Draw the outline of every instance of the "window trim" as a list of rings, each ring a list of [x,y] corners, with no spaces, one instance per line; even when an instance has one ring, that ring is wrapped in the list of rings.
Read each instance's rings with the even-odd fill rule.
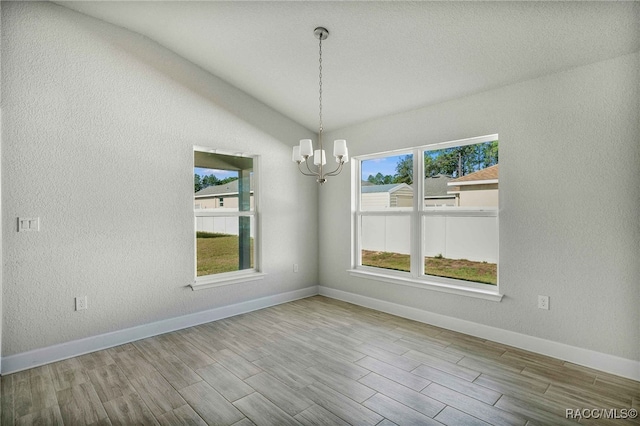
[[[255,269],[251,269],[240,271],[235,271],[211,275],[196,277],[194,282],[189,286],[195,291],[209,288],[220,287],[240,283],[264,279],[266,274],[258,271]]]
[[[424,260],[422,236],[422,221],[424,216],[442,215],[445,211],[451,216],[467,214],[471,210],[478,216],[495,216],[499,221],[499,209],[468,209],[455,212],[439,207],[425,207],[422,195],[424,183],[424,161],[421,161],[425,152],[454,147],[495,141],[499,140],[498,133],[477,137],[431,144],[415,147],[353,157],[351,190],[352,194],[352,238],[351,268],[346,271],[352,276],[396,284],[500,302],[503,296],[499,291],[499,282],[493,285],[424,274]],[[414,200],[412,209],[376,210],[361,210],[361,162],[378,158],[413,154],[413,164]],[[363,216],[409,216],[411,223],[410,249],[411,255],[411,272],[397,271],[361,265],[362,240],[361,221]]]
[[[253,158],[253,184],[251,189],[253,194],[253,209],[249,211],[231,211],[217,212],[212,210],[200,211],[196,217],[196,211],[192,200],[193,215],[194,279],[189,285],[193,291],[230,285],[264,279],[266,275],[262,270],[262,229],[260,209],[261,189],[261,177],[260,156],[251,154],[228,151],[199,146],[193,146],[193,154],[197,151],[238,157]],[[254,235],[253,253],[254,257],[254,268],[201,276],[197,276],[197,242],[196,237],[198,216],[207,217],[227,217],[231,216],[244,217],[253,217]]]
[[[387,271],[380,268],[375,268],[362,266],[352,269],[346,270],[351,276],[385,282],[393,284],[400,285],[458,295],[488,300],[498,302],[502,301],[503,295],[501,293],[468,286],[463,286],[452,284],[440,283],[435,280],[419,279],[411,277],[409,273],[402,273],[398,271]],[[442,277],[429,276],[427,277],[434,278],[447,279]],[[400,276],[400,274],[405,274],[409,276]],[[454,281],[462,281],[460,280],[451,280]]]

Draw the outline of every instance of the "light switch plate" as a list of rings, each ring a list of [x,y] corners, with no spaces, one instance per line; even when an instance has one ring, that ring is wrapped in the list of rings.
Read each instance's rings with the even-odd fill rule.
[[[33,231],[39,231],[39,217],[31,218],[20,218],[22,217],[18,218],[18,232]]]

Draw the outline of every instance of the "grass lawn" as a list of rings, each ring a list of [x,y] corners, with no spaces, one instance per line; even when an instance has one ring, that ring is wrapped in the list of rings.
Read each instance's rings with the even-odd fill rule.
[[[197,276],[235,271],[239,269],[238,235],[234,235],[197,232]],[[496,285],[497,281],[497,265],[492,263],[470,261],[462,259],[453,259],[425,257],[425,274],[490,284]],[[410,271],[410,255],[387,252],[381,252],[362,250],[362,265],[404,271]],[[253,251],[253,239],[251,239],[251,266],[254,266]]]
[[[450,259],[438,257],[425,257],[425,274],[469,281],[479,282],[493,285],[497,284],[497,265],[492,263],[471,261],[463,259]],[[406,254],[362,250],[362,265],[410,272],[410,256]]]
[[[236,235],[220,234],[201,232],[197,232],[196,245],[197,243],[197,276],[200,276],[235,271],[239,270],[239,237]],[[253,237],[251,240],[251,266],[253,267],[254,263],[253,254]]]

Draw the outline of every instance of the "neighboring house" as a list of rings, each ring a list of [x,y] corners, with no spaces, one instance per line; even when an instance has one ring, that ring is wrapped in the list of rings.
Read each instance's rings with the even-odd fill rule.
[[[447,183],[454,179],[450,176],[442,174],[440,174],[424,179],[424,203],[425,207],[456,206],[456,195],[448,192],[451,189]]]
[[[194,194],[194,209],[201,209],[224,208],[236,210],[238,209],[238,185],[239,181],[237,180],[221,185],[215,185],[207,187],[199,191]],[[254,205],[254,197],[253,190],[251,190],[250,197],[251,209]]]
[[[385,208],[406,207],[411,207],[413,204],[413,191],[411,187],[404,182],[399,184],[374,185],[362,186],[361,191],[361,201],[363,209],[373,210]]]
[[[375,185],[367,181],[362,181],[361,187],[362,195],[362,205],[363,209],[374,209],[396,207],[411,207],[413,204],[413,187],[405,183],[397,184]],[[454,179],[450,176],[441,174],[432,177],[426,178],[424,182],[424,202],[426,207],[452,206],[456,205],[456,195],[448,192],[451,188],[446,184]]]
[[[450,189],[448,193],[456,196],[456,206],[465,207],[498,207],[498,164],[452,180],[447,183]]]

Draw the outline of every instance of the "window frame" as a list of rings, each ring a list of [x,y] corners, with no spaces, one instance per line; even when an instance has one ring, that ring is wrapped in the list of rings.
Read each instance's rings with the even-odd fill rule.
[[[352,251],[351,268],[347,271],[353,276],[408,286],[485,299],[500,302],[503,296],[499,291],[499,271],[496,285],[487,284],[424,274],[423,218],[427,216],[458,216],[473,213],[478,216],[496,217],[499,226],[499,209],[458,209],[454,211],[424,206],[424,156],[426,152],[448,148],[495,141],[499,139],[497,134],[431,144],[410,148],[356,156],[352,158]],[[413,154],[413,207],[389,210],[362,210],[361,205],[362,161],[392,156]],[[362,218],[368,216],[406,216],[410,216],[410,272],[399,271],[362,265]],[[497,265],[499,270],[499,253]]]
[[[193,211],[193,216],[194,278],[190,286],[194,291],[204,289],[229,285],[263,279],[266,275],[262,270],[262,247],[260,203],[260,155],[234,152],[199,146],[193,146],[192,156],[197,152],[202,152],[236,157],[251,158],[253,167],[253,180],[251,189],[253,193],[253,208],[249,211],[216,211],[212,209],[196,211],[193,198],[191,203]],[[253,268],[200,276],[197,275],[197,217],[252,217],[254,229],[253,254]],[[192,165],[192,171],[196,167],[194,158]]]

